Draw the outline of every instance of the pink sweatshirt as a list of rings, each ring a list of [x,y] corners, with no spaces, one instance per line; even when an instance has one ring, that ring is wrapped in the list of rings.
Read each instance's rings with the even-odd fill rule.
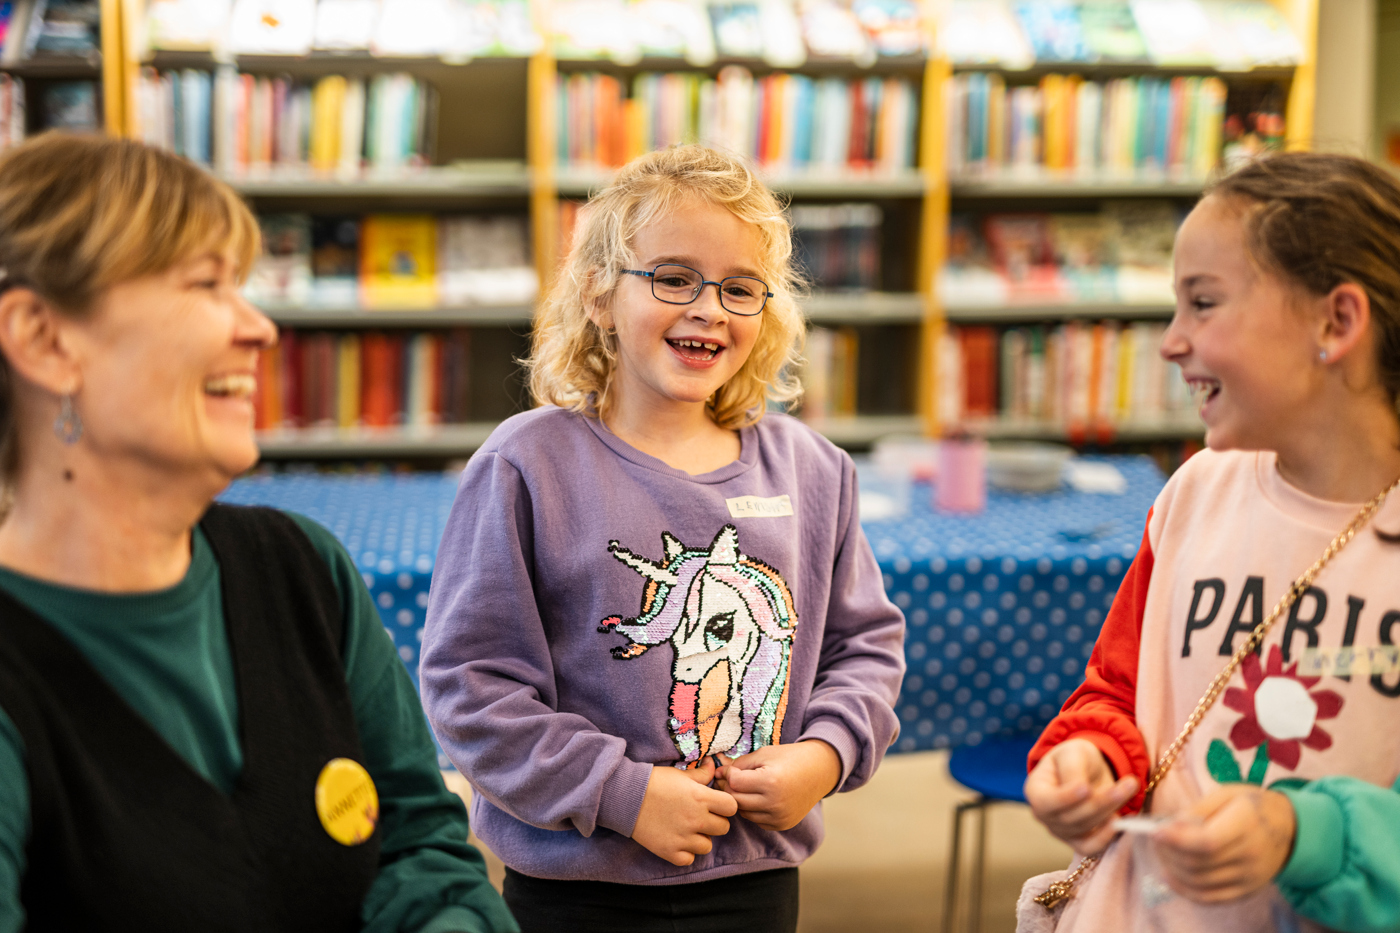
[[[1311,498],[1281,479],[1273,452],[1206,452],[1191,459],[1169,480],[1149,516],[1144,541],[1107,618],[1082,685],[1037,743],[1028,762],[1032,768],[1052,746],[1075,736],[1099,746],[1119,775],[1134,774],[1144,783],[1152,763],[1178,732],[1231,653],[1360,508]],[[1372,529],[1400,532],[1400,496],[1391,497],[1374,521],[1339,554],[1269,634],[1260,656],[1247,658],[1154,794],[1153,814],[1176,814],[1226,782],[1243,781],[1290,790],[1326,776],[1344,775],[1388,789],[1400,778],[1400,730],[1394,727],[1400,675],[1395,666],[1373,676],[1371,663],[1386,663],[1385,653],[1364,650],[1400,640],[1400,545],[1381,542]],[[1282,897],[1277,886],[1237,902],[1207,907],[1171,894],[1150,876],[1130,837],[1118,837],[1064,910],[1060,931],[1229,930],[1319,929],[1292,911],[1303,896]],[[1300,810],[1299,836],[1279,884],[1302,860],[1313,859],[1308,872],[1316,874],[1316,850],[1330,841],[1311,837]],[[1331,662],[1342,647],[1358,649],[1352,675],[1308,673],[1311,661]],[[1124,810],[1141,808],[1141,795]]]

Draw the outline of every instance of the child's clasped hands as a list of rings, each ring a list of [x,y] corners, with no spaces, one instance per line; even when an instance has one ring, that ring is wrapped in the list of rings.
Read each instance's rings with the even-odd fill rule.
[[[795,827],[822,799],[833,791],[841,778],[841,761],[835,750],[823,740],[807,740],[789,744],[766,746],[732,760],[720,755],[705,756],[694,768],[683,770],[666,765],[654,765],[631,838],[655,855],[678,866],[687,866],[713,849],[712,838],[729,832],[731,817],[742,817],[766,829],[781,831]]]
[[[1167,884],[1178,894],[1201,903],[1218,903],[1242,897],[1267,886],[1278,874],[1291,854],[1296,824],[1292,805],[1285,795],[1250,784],[1227,784],[1208,794],[1184,812],[1151,824],[1126,825],[1115,817],[1138,793],[1140,785],[1137,776],[1116,777],[1106,758],[1092,742],[1073,738],[1054,747],[1038,764],[1025,782],[1025,796],[1035,816],[1055,835],[1083,856],[1098,855],[1124,829],[1149,833]]]

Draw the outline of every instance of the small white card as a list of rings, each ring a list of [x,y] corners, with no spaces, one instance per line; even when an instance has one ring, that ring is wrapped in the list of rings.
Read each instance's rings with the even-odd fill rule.
[[[1149,835],[1154,833],[1168,821],[1169,817],[1157,817],[1139,815],[1135,816],[1121,817],[1114,820],[1112,828],[1120,832],[1130,834],[1142,834]]]
[[[727,499],[726,501],[731,517],[736,518],[767,517],[777,517],[790,516],[794,514],[790,498],[787,494],[768,498],[748,496]]]

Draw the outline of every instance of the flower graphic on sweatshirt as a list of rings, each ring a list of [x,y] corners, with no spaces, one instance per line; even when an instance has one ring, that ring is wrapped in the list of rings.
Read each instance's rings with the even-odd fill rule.
[[[1223,704],[1244,715],[1231,730],[1229,737],[1235,748],[1243,751],[1265,744],[1269,761],[1289,770],[1295,770],[1299,763],[1303,746],[1318,752],[1332,746],[1332,736],[1318,724],[1320,720],[1336,718],[1343,705],[1343,697],[1332,690],[1312,690],[1321,678],[1297,675],[1297,661],[1285,668],[1280,648],[1276,645],[1270,648],[1266,662],[1262,666],[1257,654],[1248,654],[1240,665],[1246,687],[1231,687],[1224,693]]]

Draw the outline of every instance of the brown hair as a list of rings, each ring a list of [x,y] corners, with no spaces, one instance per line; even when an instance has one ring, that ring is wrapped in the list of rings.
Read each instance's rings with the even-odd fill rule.
[[[1389,172],[1359,158],[1326,153],[1286,152],[1253,161],[1213,184],[1210,195],[1243,202],[1246,245],[1257,263],[1313,296],[1324,296],[1343,283],[1355,283],[1367,293],[1377,340],[1379,378],[1393,401],[1400,399],[1400,185]]]
[[[691,197],[724,207],[740,219],[754,225],[759,236],[758,272],[773,293],[763,311],[759,336],[746,362],[707,404],[712,418],[720,427],[737,428],[760,420],[767,400],[788,402],[802,393],[794,374],[804,324],[796,299],[799,278],[792,266],[791,228],[781,204],[741,159],[721,151],[694,145],[656,151],[633,160],[580,211],[573,244],[554,283],[535,315],[531,356],[524,361],[534,399],[594,416],[607,414],[608,391],[616,365],[616,337],[598,328],[589,317],[590,306],[608,306],[626,268],[637,261],[631,247],[638,230]]]
[[[233,251],[241,277],[246,276],[260,244],[257,222],[248,208],[230,188],[187,160],[133,140],[49,131],[0,155],[0,287],[21,286],[33,289],[58,313],[78,318],[89,313],[105,290],[119,283],[162,272],[209,249]],[[0,355],[0,484],[12,482],[18,462],[10,368]]]

